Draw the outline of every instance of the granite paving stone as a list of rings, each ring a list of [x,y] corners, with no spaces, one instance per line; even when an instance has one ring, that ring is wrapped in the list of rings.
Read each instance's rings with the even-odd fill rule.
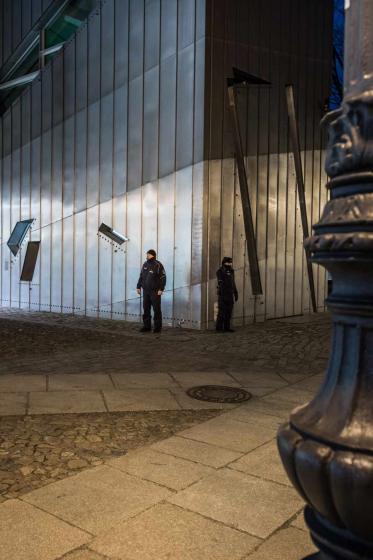
[[[0,377],[0,393],[9,392],[19,392],[42,391],[46,391],[46,376],[42,375],[27,375],[17,374],[19,375],[11,374],[2,374]]]
[[[104,397],[109,411],[135,411],[158,410],[176,410],[180,409],[180,406],[172,394],[166,389],[153,389],[149,390],[145,389],[130,389],[126,390],[104,391]]]
[[[253,399],[247,403],[245,403],[241,406],[246,410],[275,417],[280,419],[283,421],[288,420],[290,412],[298,405],[293,402],[290,402],[286,400],[282,400],[266,396],[259,399]]]
[[[182,437],[203,442],[234,451],[243,452],[247,452],[274,438],[273,429],[260,425],[250,425],[237,421],[233,420],[223,415],[184,431],[180,433]]]
[[[172,374],[175,379],[182,387],[186,388],[190,388],[195,386],[204,385],[223,385],[225,386],[238,387],[242,385],[231,376],[227,373],[218,371],[216,372],[211,371],[205,372],[195,372],[181,371],[179,372],[175,372]]]
[[[18,500],[8,500],[0,505],[0,558],[7,560],[54,560],[69,551],[86,543],[91,539],[90,535],[31,505]]]
[[[200,463],[210,467],[219,468],[228,464],[242,456],[242,453],[229,450],[208,444],[203,442],[195,441],[186,438],[175,436],[163,440],[152,445],[151,448],[174,456],[179,457]]]
[[[247,423],[266,427],[272,429],[274,433],[277,432],[278,428],[283,424],[283,418],[263,413],[257,411],[254,402],[254,406],[241,406],[231,411],[226,415],[229,419]]]
[[[107,463],[110,467],[116,468],[131,475],[160,484],[174,490],[180,490],[205,477],[214,471],[209,467],[177,457],[174,457],[152,449],[147,448],[131,453],[123,457],[109,460]]]
[[[285,387],[289,384],[276,373],[260,371],[253,371],[250,366],[246,372],[230,372],[232,377],[236,380],[251,393],[256,396],[262,396],[272,392],[280,388]]]
[[[293,489],[276,483],[264,480],[229,469],[224,468],[190,487],[168,498],[168,501],[179,506],[216,520],[260,538],[266,538],[294,515],[302,505],[302,501]]]
[[[260,541],[253,537],[205,518],[199,515],[168,504],[160,504],[143,513],[117,526],[107,534],[94,540],[91,546],[94,550],[119,560],[205,560],[209,559],[220,560],[241,560],[245,554],[249,553]]]
[[[88,373],[76,374],[72,375],[67,373],[68,374],[60,374],[50,375],[48,381],[48,391],[89,390],[97,391],[114,389],[113,384],[110,378],[107,374],[98,374],[92,375]]]
[[[0,416],[17,415],[23,415],[26,413],[27,397],[27,393],[23,392],[17,392],[13,393],[1,392],[0,395]]]
[[[113,380],[114,384],[117,389],[133,389],[140,388],[151,389],[149,388],[158,389],[166,388],[177,389],[180,387],[171,376],[165,373],[159,373],[156,372],[152,373],[113,373],[111,376]]]
[[[294,385],[294,388],[298,388],[303,390],[307,390],[312,392],[315,393],[320,387],[324,378],[324,374],[320,375],[316,375],[309,378],[303,380]]]
[[[106,556],[104,556],[88,548],[84,547],[84,548],[79,549],[65,555],[57,560],[106,560],[109,558]]]
[[[303,508],[302,510],[292,522],[291,525],[292,526],[300,530],[302,530],[308,532],[309,532],[309,529],[308,529],[304,519],[304,513]]]
[[[311,540],[309,535],[305,532],[292,527],[288,527],[279,531],[262,544],[261,544],[257,550],[245,558],[245,560],[276,560],[300,560],[317,551]]]
[[[77,391],[64,391],[34,392],[30,393],[29,414],[47,414],[70,413],[79,413],[102,412],[106,411],[105,404],[102,395],[99,391]]]
[[[249,453],[229,465],[230,468],[276,482],[291,486],[291,484],[286,474],[279,456],[276,440],[274,440]]]
[[[267,402],[274,401],[287,401],[296,405],[300,405],[305,403],[311,400],[314,396],[314,391],[301,388],[297,386],[295,387],[293,386],[289,387],[289,386],[280,389],[263,398],[263,400]]]
[[[153,483],[133,477],[116,469],[105,466],[100,466],[82,472],[75,476],[48,485],[25,495],[22,499],[70,523],[95,535],[108,531],[114,525],[147,509],[152,505],[165,499],[170,495],[171,491]]]

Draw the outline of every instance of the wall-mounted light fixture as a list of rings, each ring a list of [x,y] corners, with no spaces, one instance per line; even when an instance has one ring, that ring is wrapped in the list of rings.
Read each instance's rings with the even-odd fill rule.
[[[119,250],[125,252],[119,247],[129,240],[126,236],[116,231],[112,228],[104,223],[101,224],[98,230],[98,235],[107,241],[109,241],[112,246],[116,247],[115,251]]]
[[[35,219],[28,219],[30,220],[25,220],[17,222],[12,232],[7,244],[10,250],[14,256],[17,256],[23,242],[34,220]]]

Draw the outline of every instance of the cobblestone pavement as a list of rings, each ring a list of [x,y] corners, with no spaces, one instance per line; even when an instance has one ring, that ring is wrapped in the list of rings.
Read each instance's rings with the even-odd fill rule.
[[[0,352],[1,356],[0,373],[43,373],[47,374],[62,373],[163,372],[200,371],[244,371],[255,368],[259,371],[270,371],[287,376],[298,375],[308,376],[323,371],[328,356],[330,321],[328,314],[320,314],[310,319],[301,317],[285,320],[275,320],[240,328],[234,333],[217,333],[213,331],[196,331],[165,328],[161,336],[151,333],[139,334],[139,325],[117,321],[43,313],[26,313],[2,310],[0,314]]]
[[[192,426],[215,416],[219,411],[158,411],[130,413],[55,415],[20,417],[5,417],[1,418],[0,439],[0,502],[8,498],[15,498],[27,492],[90,467],[102,464],[106,458],[124,456],[129,450],[164,439],[181,430]]]
[[[73,387],[78,401],[91,391],[78,391],[83,377],[76,374],[88,374],[96,384],[105,376],[113,381],[113,390],[129,395],[140,378],[164,383],[181,398],[187,386],[200,380],[245,387],[254,393],[253,400],[234,410],[157,410],[133,412],[98,412],[87,414],[34,414],[27,403],[28,415],[0,417],[0,555],[10,560],[29,560],[29,542],[35,558],[81,560],[182,558],[180,550],[187,550],[191,531],[196,541],[196,558],[247,559],[298,560],[314,550],[298,514],[303,504],[290,487],[279,461],[275,446],[276,429],[294,406],[311,398],[320,381],[328,357],[330,322],[328,314],[272,321],[244,327],[231,334],[165,328],[161,335],[138,333],[139,325],[113,321],[53,314],[0,310],[0,381],[4,397],[16,400],[22,391],[29,391],[27,399],[47,395],[65,402]],[[62,532],[55,551],[51,550],[50,533],[57,530]],[[24,533],[21,539],[13,521],[23,516]],[[133,540],[130,552],[124,535],[128,532]],[[142,537],[145,530],[150,540],[147,544]]]

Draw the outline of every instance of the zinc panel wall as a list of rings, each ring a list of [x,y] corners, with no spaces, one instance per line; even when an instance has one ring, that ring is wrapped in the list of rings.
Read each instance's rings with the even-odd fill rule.
[[[4,64],[37,22],[44,11],[49,7],[53,0],[2,0],[0,3],[0,68]]]
[[[206,177],[203,155],[205,64],[205,0],[103,0],[87,21],[43,70],[38,78],[22,96],[22,103],[13,107],[1,120],[5,142],[1,149],[2,231],[0,280],[3,304],[21,305],[25,308],[80,313],[138,320],[141,315],[141,301],[136,292],[136,285],[145,250],[151,246],[158,250],[167,272],[167,285],[164,301],[165,320],[171,324],[200,325],[201,308],[204,289],[205,209],[204,204]],[[12,270],[6,241],[15,222],[30,217],[36,219],[29,238],[41,243],[33,282],[20,285],[19,276],[23,253],[16,269]],[[16,0],[13,5],[22,11],[21,28],[12,27],[12,36],[23,37],[50,2]],[[119,248],[97,236],[101,221],[130,237],[129,243]],[[10,52],[12,47],[10,34],[0,45]],[[12,13],[7,23],[14,25]]]
[[[204,159],[209,160],[209,262],[208,266],[209,292],[208,320],[212,322],[215,297],[215,272],[223,255],[233,255],[237,281],[241,297],[234,311],[236,323],[310,312],[310,301],[306,263],[303,247],[303,236],[293,157],[289,140],[287,112],[285,98],[285,84],[293,83],[297,113],[309,227],[318,220],[326,199],[325,180],[322,164],[326,139],[319,128],[323,105],[328,95],[331,63],[332,1],[317,0],[305,3],[301,0],[256,0],[246,1],[210,0],[207,4],[206,43],[205,102]],[[233,128],[227,100],[226,79],[232,76],[233,66],[271,81],[271,88],[239,87],[237,91],[237,108],[247,169],[263,296],[255,298],[252,294],[239,188],[231,179],[234,162]],[[325,290],[325,271],[313,265],[318,307],[323,310]]]

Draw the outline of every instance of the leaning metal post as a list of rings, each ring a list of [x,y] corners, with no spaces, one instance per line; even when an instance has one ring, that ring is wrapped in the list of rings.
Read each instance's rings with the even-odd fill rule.
[[[331,356],[324,382],[313,401],[292,411],[289,424],[279,429],[278,444],[282,460],[291,481],[306,502],[305,517],[313,539],[320,552],[310,557],[318,560],[373,559],[373,17],[372,0],[346,0],[345,93],[342,108],[324,117],[330,134],[326,162],[326,170],[331,179],[328,185],[331,195],[319,223],[314,226],[314,235],[306,241],[314,262],[320,263],[331,273],[333,280],[332,292],[326,301],[333,316],[333,332]]]
[[[293,153],[297,184],[303,236],[304,239],[308,238],[309,234],[304,181],[301,157],[299,135],[295,107],[293,86],[289,84],[285,86],[289,123],[289,130]],[[315,313],[317,312],[317,307],[314,281],[310,250],[306,246],[305,251],[309,286],[312,308]]]
[[[250,200],[249,196],[247,176],[244,160],[240,130],[237,112],[236,101],[235,86],[231,84],[228,88],[229,107],[231,111],[234,128],[234,134],[236,157],[243,213],[245,232],[248,252],[248,256],[250,267],[250,274],[253,295],[263,295],[257,252]]]

